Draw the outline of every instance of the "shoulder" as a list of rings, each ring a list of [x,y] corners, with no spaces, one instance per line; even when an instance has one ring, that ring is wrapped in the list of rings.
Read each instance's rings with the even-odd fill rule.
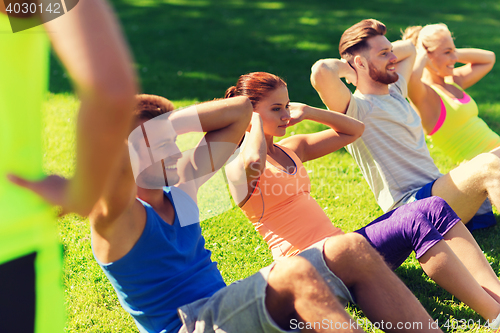
[[[363,106],[368,104],[368,102],[363,94],[357,90],[353,93],[355,94],[351,93],[350,94],[349,104],[346,111],[346,115],[348,115],[354,118],[358,118],[358,110],[363,107]]]
[[[105,215],[89,216],[92,228],[92,245],[95,257],[104,262],[108,263],[118,260],[128,253],[134,246],[142,234],[147,223],[154,211],[151,206],[138,199],[134,198],[133,201],[125,211],[119,216],[112,220],[106,220]]]
[[[373,103],[370,99],[369,95],[363,95],[358,89],[353,93],[351,93],[350,98],[349,104],[346,113],[346,115],[358,120],[363,121],[364,117],[368,115],[372,111],[373,107]]]

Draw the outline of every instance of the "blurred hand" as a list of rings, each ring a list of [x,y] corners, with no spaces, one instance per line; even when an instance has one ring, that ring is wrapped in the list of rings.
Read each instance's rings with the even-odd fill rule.
[[[291,118],[287,126],[287,127],[292,126],[300,122],[305,119],[307,105],[302,103],[291,102],[289,108],[290,112],[290,116]]]
[[[78,213],[82,215],[86,215],[89,213],[82,210],[77,204],[73,204],[69,194],[70,180],[64,178],[56,175],[48,176],[42,180],[38,181],[30,181],[11,174],[7,175],[7,177],[10,182],[27,189],[38,195],[52,205],[59,206],[63,209],[59,216],[72,212]]]

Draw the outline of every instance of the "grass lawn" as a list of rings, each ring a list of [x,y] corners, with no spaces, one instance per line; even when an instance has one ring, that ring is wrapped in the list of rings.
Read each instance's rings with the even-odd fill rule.
[[[114,0],[113,3],[135,56],[135,66],[140,76],[143,92],[161,95],[171,99],[178,107],[223,96],[226,88],[235,83],[239,75],[253,71],[266,71],[282,76],[288,83],[291,100],[324,107],[309,81],[310,66],[319,58],[338,57],[337,46],[341,33],[349,26],[364,18],[377,18],[388,26],[388,39],[398,39],[400,29],[409,25],[445,22],[455,34],[457,47],[478,47],[488,49],[500,54],[500,3],[496,0],[481,0],[477,2],[444,0],[438,2],[427,0],[416,1],[386,0],[358,1],[298,0],[276,1],[210,0]],[[66,249],[64,279],[68,316],[66,332],[138,332],[131,317],[122,310],[111,286],[92,256],[88,220],[71,214],[59,220],[61,241]],[[333,223],[347,232],[361,227],[382,213],[353,159],[343,150],[305,164],[312,181],[312,193]],[[227,283],[249,276],[271,262],[270,252],[238,208],[234,208],[202,223],[206,242]],[[74,169],[74,125],[78,101],[72,93],[69,81],[56,60],[52,59],[50,93],[45,106],[46,131],[45,148],[45,165],[47,172],[70,176]],[[427,278],[413,255],[396,272],[415,294],[433,318],[442,323],[452,318],[477,321],[482,318]],[[480,114],[496,132],[500,132],[500,65],[479,83],[468,90],[479,105]],[[499,273],[500,255],[499,226],[473,233],[495,271]],[[434,147],[430,147],[432,155],[443,174],[454,165]],[[321,130],[321,125],[305,122],[289,130],[287,135]],[[352,314],[364,316],[356,307],[348,307]]]

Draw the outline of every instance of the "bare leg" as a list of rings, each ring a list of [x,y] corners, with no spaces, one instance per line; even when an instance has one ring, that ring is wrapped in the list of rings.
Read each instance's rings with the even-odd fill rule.
[[[423,269],[429,277],[446,290],[454,295],[486,319],[491,320],[495,319],[500,312],[500,304],[485,291],[450,248],[445,241],[442,240],[429,249],[419,260]]]
[[[363,237],[355,232],[344,235],[331,237],[325,244],[325,260],[328,266],[348,287],[352,289],[359,305],[367,316],[372,322],[392,322],[392,328],[385,331],[439,331],[439,329],[431,327],[432,319],[415,297],[386,264],[383,259]],[[421,329],[396,329],[398,322],[405,323],[422,323]]]
[[[345,311],[321,276],[305,258],[295,257],[278,261],[270,274],[266,291],[266,308],[273,319],[281,328],[290,329],[290,324],[294,323],[297,328],[296,319],[303,324],[310,323],[311,329],[304,329],[303,332],[363,332],[354,328],[349,324],[354,321]],[[336,329],[334,323],[339,323]]]
[[[461,165],[451,171],[447,174],[436,180],[432,188],[432,195],[438,196],[444,199],[466,224],[475,214],[488,195],[493,205],[500,209],[500,159],[497,155],[490,153],[485,153],[477,156],[468,162]]]
[[[465,266],[475,279],[483,288],[489,294],[500,304],[500,281],[486,259],[474,238],[473,237],[463,224],[459,223],[453,227],[450,231],[443,236],[447,244]]]

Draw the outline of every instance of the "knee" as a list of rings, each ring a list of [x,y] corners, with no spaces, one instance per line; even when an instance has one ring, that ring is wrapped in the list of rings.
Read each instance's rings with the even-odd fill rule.
[[[296,283],[301,283],[305,280],[312,278],[317,278],[319,274],[311,263],[306,259],[302,257],[298,256],[287,258],[278,261],[273,269],[269,278],[269,284],[277,284],[285,286],[291,286]]]
[[[500,175],[500,158],[494,154],[490,153],[482,153],[473,158],[470,162],[472,163],[479,164],[476,170],[486,177],[491,177],[494,175]]]
[[[382,259],[376,251],[364,237],[357,233],[353,232],[342,235],[331,237],[325,244],[324,252],[327,259],[338,263],[344,262],[347,264],[352,264],[355,260],[357,263],[362,262],[372,262],[373,260]]]
[[[410,212],[412,217],[407,220],[413,220],[416,222],[420,221],[420,222],[424,221],[433,224],[436,217],[450,212],[454,212],[447,202],[442,198],[437,196],[433,196],[423,199],[419,200],[415,202],[418,206]]]
[[[438,207],[447,207],[448,205],[446,201],[442,198],[437,196],[433,196],[426,198],[416,201],[415,203],[419,204],[417,211],[425,214],[426,213]],[[405,207],[407,206],[403,206],[401,207]],[[411,205],[414,203],[410,204]]]
[[[343,281],[347,287],[353,286],[361,280],[368,279],[382,267],[386,265],[384,260],[380,254],[374,249],[362,235],[355,233],[349,233],[344,235],[331,237],[325,244],[324,255],[326,263],[330,270]]]
[[[320,276],[309,261],[301,257],[297,256],[295,257],[283,259],[276,262],[268,277],[265,295],[265,303],[271,317],[280,325],[285,327],[290,318],[294,315],[295,311],[294,303],[297,298],[297,295],[301,293],[305,287],[311,285],[312,279],[319,280]]]

